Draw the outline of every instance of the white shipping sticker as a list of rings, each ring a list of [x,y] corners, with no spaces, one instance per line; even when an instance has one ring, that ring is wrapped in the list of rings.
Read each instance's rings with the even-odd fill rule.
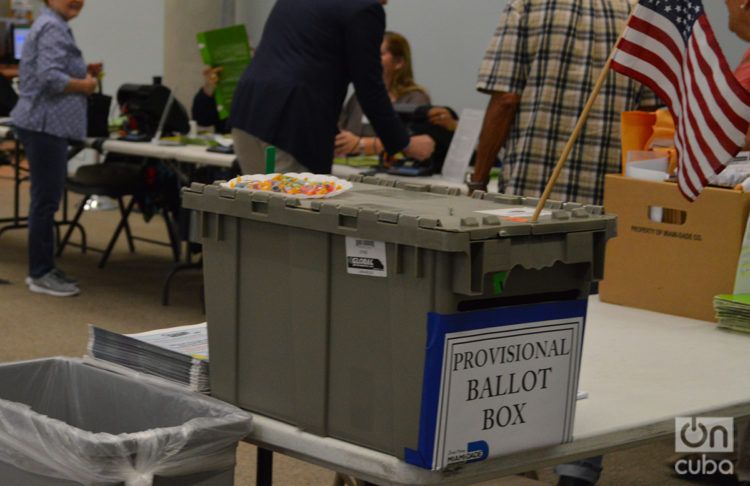
[[[533,215],[535,211],[535,207],[522,207],[518,207],[499,209],[485,210],[475,211],[479,213],[498,216],[502,220],[507,220],[521,222],[527,222]],[[539,217],[548,217],[552,214],[550,210],[542,210]]]
[[[385,243],[381,241],[366,240],[350,237],[346,237],[346,247],[347,273],[351,274],[378,277],[387,277],[387,271],[386,250]]]

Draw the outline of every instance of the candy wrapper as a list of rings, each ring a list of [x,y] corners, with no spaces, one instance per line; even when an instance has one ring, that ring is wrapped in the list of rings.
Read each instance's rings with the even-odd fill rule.
[[[335,196],[351,189],[352,183],[330,175],[320,175],[309,173],[282,173],[243,175],[221,184],[222,186],[234,189],[271,192],[291,197],[303,199],[314,198],[326,198]]]

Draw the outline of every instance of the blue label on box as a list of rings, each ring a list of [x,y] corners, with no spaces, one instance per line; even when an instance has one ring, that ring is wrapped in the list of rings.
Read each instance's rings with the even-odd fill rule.
[[[438,470],[454,464],[473,462],[525,449],[563,443],[571,438],[587,300],[579,300],[510,307],[448,315],[429,313],[421,409],[419,446],[417,450],[405,449],[405,462],[425,468]]]

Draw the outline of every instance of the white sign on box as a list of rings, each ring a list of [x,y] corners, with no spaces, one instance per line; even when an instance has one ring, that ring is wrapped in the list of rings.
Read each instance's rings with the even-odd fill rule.
[[[586,300],[509,307],[447,316],[431,314],[428,321],[429,336],[425,369],[419,451],[406,450],[406,462],[435,470],[441,470],[453,464],[480,461],[529,449],[558,444],[571,440],[586,307]]]

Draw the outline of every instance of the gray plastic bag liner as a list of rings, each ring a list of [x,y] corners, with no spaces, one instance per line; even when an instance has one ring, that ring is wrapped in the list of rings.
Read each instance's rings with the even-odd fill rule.
[[[155,475],[170,477],[229,468],[235,464],[236,445],[251,429],[251,415],[233,406],[168,383],[142,379],[138,374],[127,375],[106,370],[77,359],[53,358],[0,365],[0,460],[30,473],[92,485],[123,483],[128,486],[150,486]]]

